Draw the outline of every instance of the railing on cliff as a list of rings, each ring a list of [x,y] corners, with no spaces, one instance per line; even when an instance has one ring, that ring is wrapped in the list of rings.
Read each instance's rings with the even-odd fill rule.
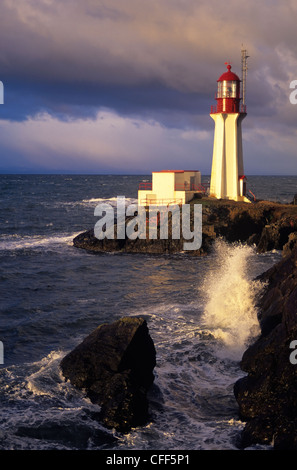
[[[175,184],[174,189],[176,191],[193,191],[197,192],[206,193],[208,189],[209,185],[210,184],[201,184],[197,185],[197,184],[182,183],[180,184]],[[152,183],[150,182],[140,182],[139,186],[139,190],[152,190]]]
[[[152,190],[152,182],[140,182],[139,185],[139,190]]]
[[[175,191],[191,191],[205,193],[207,192],[207,184],[203,184],[196,185],[198,184],[192,184],[183,183],[179,184],[176,184],[175,187]]]
[[[257,200],[255,195],[254,194],[251,190],[247,190],[247,191],[245,196],[252,202],[256,202],[256,200]]]
[[[167,199],[163,198],[165,199],[142,199],[140,200],[140,204],[144,206],[162,206],[179,205],[183,204],[183,199],[179,198],[173,198]]]

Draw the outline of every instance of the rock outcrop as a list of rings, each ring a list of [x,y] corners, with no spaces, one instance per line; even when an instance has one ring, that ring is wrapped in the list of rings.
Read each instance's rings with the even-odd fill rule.
[[[268,284],[259,302],[259,320],[261,328],[261,334],[258,340],[246,350],[242,358],[241,369],[249,374],[236,382],[234,389],[235,396],[239,405],[240,418],[246,423],[242,436],[242,446],[246,447],[255,444],[273,444],[275,449],[292,449],[297,450],[297,364],[291,360],[294,351],[291,346],[291,342],[297,340],[297,247],[295,247],[288,255],[259,278]]]
[[[156,352],[145,320],[138,317],[125,317],[113,323],[100,325],[72,351],[64,357],[60,364],[63,375],[68,380],[76,387],[84,390],[92,402],[100,406],[99,420],[108,428],[113,428],[124,433],[129,432],[132,427],[145,424],[149,418],[147,393],[154,380],[153,370],[156,363]]]
[[[256,245],[258,252],[263,252],[275,249],[281,250],[289,241],[295,243],[291,237],[293,232],[297,237],[297,206],[292,204],[281,204],[264,201],[249,204],[249,203],[221,200],[210,198],[202,198],[192,200],[191,205],[202,204],[202,245],[199,249],[186,251],[188,255],[202,256],[209,252],[213,242],[217,237],[222,237],[229,242],[240,241],[252,245]],[[185,240],[182,233],[179,239],[173,239],[171,233],[170,213],[169,212],[168,239],[149,239],[148,235],[146,239],[138,239],[132,240],[128,238],[122,239],[107,239],[99,240],[95,237],[93,228],[76,236],[73,241],[74,246],[93,252],[157,253],[161,254],[176,253],[182,253]],[[192,231],[193,229],[193,213],[191,217]]]

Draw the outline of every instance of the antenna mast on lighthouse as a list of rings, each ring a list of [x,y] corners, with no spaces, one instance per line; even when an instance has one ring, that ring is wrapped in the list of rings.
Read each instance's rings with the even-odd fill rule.
[[[247,62],[247,58],[249,57],[247,54],[247,50],[242,47],[241,51],[241,55],[242,75],[242,104],[244,108],[246,104],[245,102],[246,88],[247,69],[248,71]]]

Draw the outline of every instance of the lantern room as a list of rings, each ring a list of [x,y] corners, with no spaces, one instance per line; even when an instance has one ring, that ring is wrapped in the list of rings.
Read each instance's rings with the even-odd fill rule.
[[[212,108],[212,113],[238,113],[240,108],[240,79],[236,74],[231,71],[231,65],[228,63],[227,68],[228,71],[221,75],[221,77],[217,80],[218,84],[217,92],[216,97],[217,102],[217,106]]]

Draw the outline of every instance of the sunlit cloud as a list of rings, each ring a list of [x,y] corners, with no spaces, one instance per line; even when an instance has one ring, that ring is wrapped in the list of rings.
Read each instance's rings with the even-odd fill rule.
[[[181,169],[180,164],[199,169],[202,164],[206,172],[210,166],[210,150],[205,154],[197,143],[200,137],[195,131],[186,133],[182,130],[173,128],[167,128],[154,121],[145,121],[138,119],[123,117],[109,111],[99,111],[95,119],[82,119],[62,121],[48,114],[41,114],[25,121],[16,123],[5,121],[0,121],[0,138],[3,146],[9,154],[14,155],[17,166],[21,155],[25,167],[42,168],[47,172],[51,170],[75,172],[88,172],[88,168],[98,172],[134,173],[145,174],[155,170],[166,169],[168,165],[172,168]],[[202,131],[201,135],[205,141],[206,133]],[[14,164],[13,157],[9,163],[12,168]]]

